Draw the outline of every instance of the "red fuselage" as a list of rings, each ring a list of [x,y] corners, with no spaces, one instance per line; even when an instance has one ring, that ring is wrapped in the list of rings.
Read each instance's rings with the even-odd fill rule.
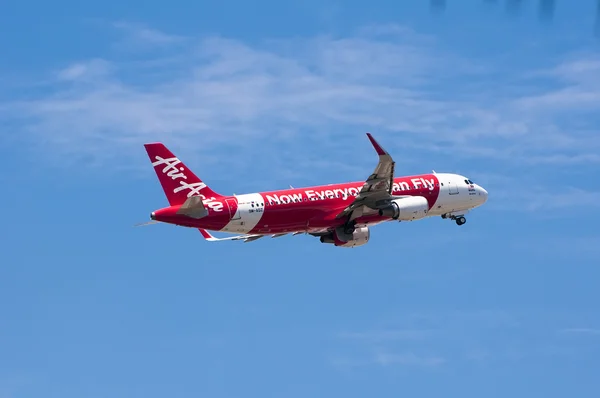
[[[345,219],[335,217],[352,202],[363,185],[363,181],[347,183],[326,185],[223,197],[208,197],[204,199],[209,215],[197,220],[177,213],[181,205],[172,206],[155,211],[153,216],[155,220],[193,228],[202,228],[215,231],[268,234],[312,230],[338,226],[344,224]],[[418,196],[426,198],[430,210],[434,208],[440,194],[440,182],[434,173],[414,176],[395,178],[392,194]],[[390,219],[374,214],[357,218],[357,224],[376,224]]]

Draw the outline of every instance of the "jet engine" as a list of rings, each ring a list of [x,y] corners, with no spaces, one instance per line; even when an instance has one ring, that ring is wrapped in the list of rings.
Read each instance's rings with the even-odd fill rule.
[[[425,217],[429,209],[429,205],[425,197],[419,196],[412,196],[410,197],[400,198],[392,200],[388,205],[379,209],[379,215],[382,216],[389,217],[395,220],[410,221],[420,219]]]
[[[329,243],[339,247],[355,247],[360,246],[365,244],[369,241],[370,235],[370,231],[368,227],[360,227],[356,228],[352,234],[345,234],[342,227],[336,229],[327,235],[325,235],[320,237],[320,241],[323,243]]]

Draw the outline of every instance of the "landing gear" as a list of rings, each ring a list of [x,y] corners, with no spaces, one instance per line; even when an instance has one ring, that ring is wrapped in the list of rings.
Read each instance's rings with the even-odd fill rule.
[[[348,222],[344,225],[344,233],[348,235],[354,234],[356,221],[353,220]]]
[[[466,223],[466,218],[462,215],[454,215],[450,214],[446,213],[448,214],[443,214],[441,217],[444,219],[451,219],[455,221],[457,225],[461,226],[462,225]]]

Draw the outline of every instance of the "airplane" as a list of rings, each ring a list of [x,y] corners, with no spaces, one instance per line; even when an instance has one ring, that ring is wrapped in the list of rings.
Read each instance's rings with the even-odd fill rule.
[[[466,223],[465,213],[484,204],[488,197],[488,192],[465,176],[447,173],[433,173],[410,176],[394,177],[395,163],[390,154],[368,133],[366,134],[380,159],[372,174],[363,182],[351,182],[271,191],[228,196],[217,193],[198,177],[161,142],[143,144],[170,205],[151,212],[151,221],[145,224],[165,223],[197,229],[207,242],[232,240],[253,241],[267,236],[276,237],[291,235],[307,234],[319,238],[321,243],[332,244],[337,247],[355,247],[365,245],[370,240],[370,227],[384,222],[395,221],[414,221],[435,216],[455,221],[458,226]],[[217,239],[209,231],[237,234]]]

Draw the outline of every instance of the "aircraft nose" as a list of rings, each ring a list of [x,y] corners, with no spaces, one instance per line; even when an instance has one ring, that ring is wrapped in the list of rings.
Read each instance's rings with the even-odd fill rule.
[[[479,191],[481,198],[482,196],[482,201],[485,203],[487,201],[488,197],[488,192],[483,187],[479,186]]]

